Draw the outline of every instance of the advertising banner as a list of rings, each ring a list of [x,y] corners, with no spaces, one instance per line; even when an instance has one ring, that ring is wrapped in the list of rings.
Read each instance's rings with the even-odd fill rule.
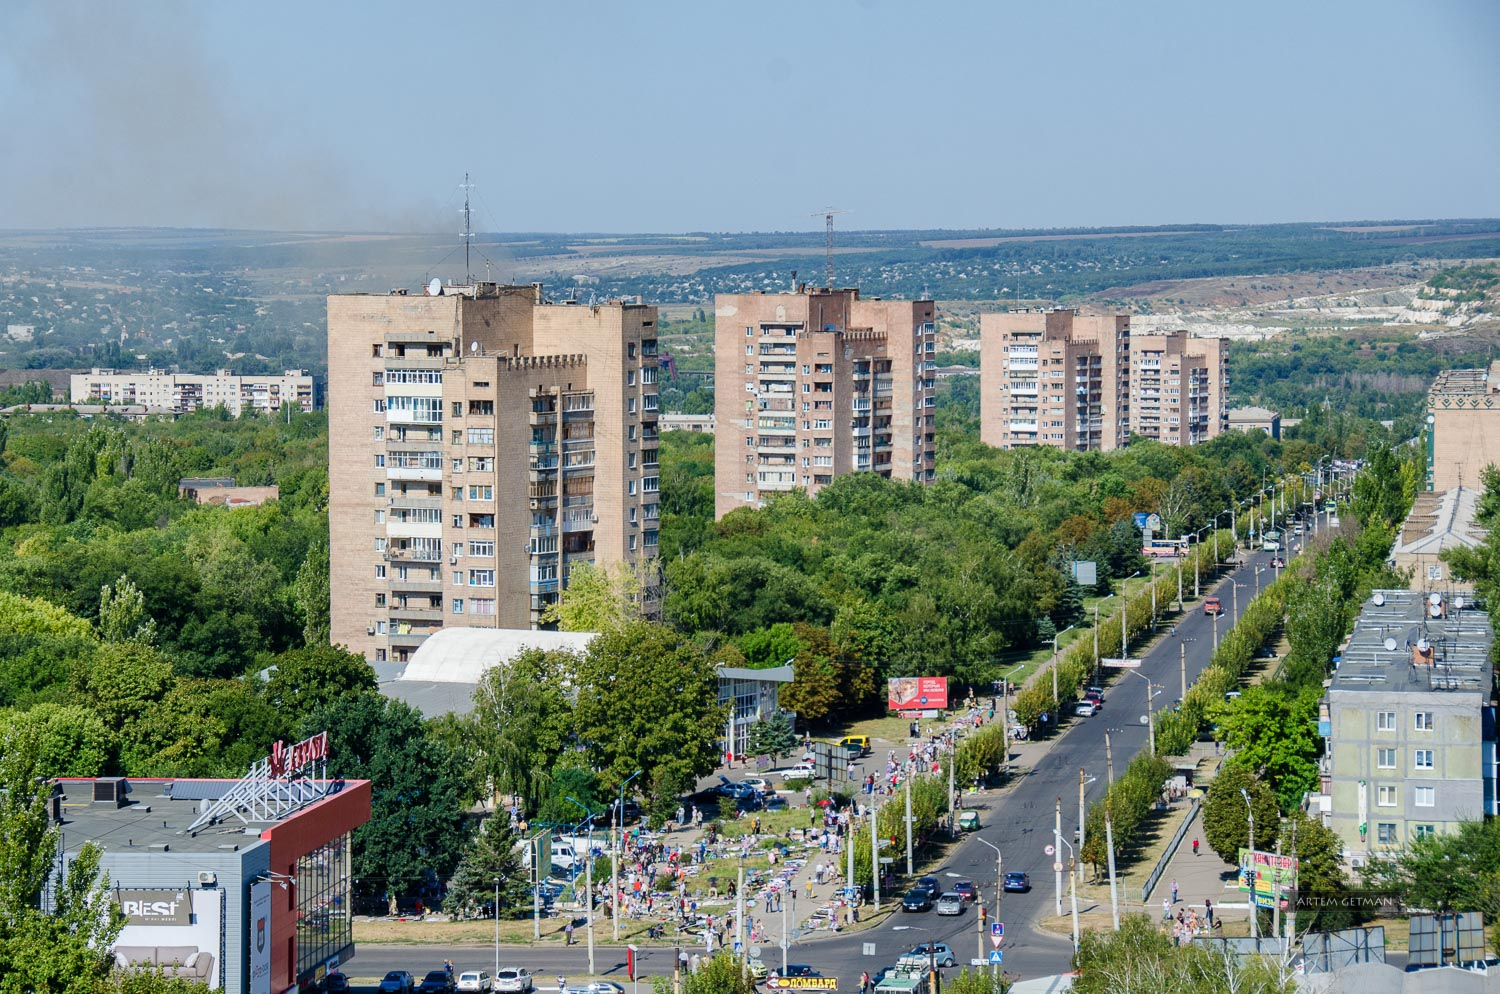
[[[116,968],[154,973],[202,982],[212,989],[221,989],[222,949],[223,890],[216,888],[186,890],[118,890],[115,897],[129,920],[113,946]]]
[[[946,677],[902,677],[888,679],[888,708],[894,711],[918,711],[926,709],[946,709],[948,705],[948,686]]]
[[[1293,857],[1258,851],[1252,853],[1249,849],[1241,848],[1239,852],[1239,867],[1238,890],[1250,894],[1258,907],[1273,908],[1278,894],[1284,904],[1292,898],[1296,882],[1297,860]]]
[[[272,883],[268,880],[260,880],[252,883],[250,897],[249,938],[249,981],[248,994],[271,994],[271,897]]]

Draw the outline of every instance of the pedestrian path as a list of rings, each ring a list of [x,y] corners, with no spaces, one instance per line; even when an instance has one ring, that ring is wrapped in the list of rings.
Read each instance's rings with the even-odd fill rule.
[[[1215,920],[1246,921],[1249,914],[1247,895],[1237,889],[1237,869],[1235,865],[1226,863],[1203,841],[1202,808],[1200,804],[1183,842],[1173,854],[1147,902],[1147,911],[1164,918],[1168,910],[1174,918],[1179,911],[1185,914],[1192,912],[1206,920],[1206,901],[1211,902]],[[1192,844],[1195,839],[1200,842],[1196,856]]]

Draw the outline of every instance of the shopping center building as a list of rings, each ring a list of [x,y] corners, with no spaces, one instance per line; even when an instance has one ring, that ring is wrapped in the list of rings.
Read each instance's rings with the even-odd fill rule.
[[[280,743],[241,780],[96,778],[58,780],[50,813],[61,829],[64,862],[71,861],[86,842],[99,846],[113,895],[128,920],[113,949],[118,967],[156,966],[169,975],[191,977],[230,994],[276,994],[310,987],[353,956],[350,854],[350,832],[371,818],[371,793],[369,781],[343,781],[326,775],[327,734],[287,747]]]

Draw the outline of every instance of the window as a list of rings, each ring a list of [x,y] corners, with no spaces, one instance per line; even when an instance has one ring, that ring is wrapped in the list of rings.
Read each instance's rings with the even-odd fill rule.
[[[452,581],[455,586],[463,586],[464,582],[464,575],[462,571],[453,571],[452,576]]]
[[[1431,838],[1435,836],[1435,826],[1431,824],[1419,824],[1413,826],[1414,837],[1418,839]]]
[[[494,428],[469,428],[467,432],[467,440],[469,444],[494,444]]]
[[[386,401],[382,398],[378,398],[373,401],[373,413],[385,413],[387,409]]]
[[[468,467],[470,471],[483,472],[489,472],[494,470],[494,457],[488,456],[470,456],[468,459]]]
[[[630,358],[636,358],[636,345],[633,343],[627,343],[627,356]]]
[[[630,425],[627,429],[627,439],[630,441],[636,441],[636,425]]]
[[[376,631],[378,635],[386,635],[388,632],[388,625],[386,621],[377,621],[376,626]]]
[[[374,541],[374,548],[376,552],[385,552],[387,548],[387,540],[384,538],[376,538]]]
[[[1382,748],[1377,750],[1378,756],[1378,768],[1385,769],[1394,769],[1396,766],[1396,750],[1393,748]]]
[[[471,569],[469,572],[469,586],[488,587],[493,587],[495,584],[495,571],[492,569]]]
[[[636,399],[633,397],[627,399],[627,414],[636,414]],[[749,384],[746,386],[753,390],[753,386]]]
[[[452,613],[457,615],[464,613],[464,600],[461,598],[453,598],[451,601],[452,609]]]
[[[493,500],[493,485],[471,485],[468,489],[468,499],[473,500],[488,501]]]
[[[384,524],[386,520],[386,511],[383,509],[377,509],[374,513],[374,522],[377,524]]]
[[[378,441],[385,439],[385,426],[381,425],[377,425],[373,427],[373,439]]]
[[[636,375],[635,370],[627,370],[627,386],[632,387],[636,385]]]
[[[471,601],[471,614],[476,615],[493,616],[496,612],[496,601],[492,598],[473,598]]]
[[[1414,765],[1416,769],[1421,769],[1430,770],[1434,768],[1434,750],[1422,749],[1414,751]]]
[[[628,547],[629,551],[636,552],[637,546],[638,536],[632,533],[629,537]]]
[[[451,405],[451,413],[453,417],[461,417],[463,413],[463,405],[461,401],[453,401]]]
[[[375,607],[385,607],[386,605],[387,595],[383,593],[377,593],[375,596]]]
[[[376,579],[383,579],[387,577],[387,568],[384,564],[374,566]]]
[[[478,557],[491,558],[495,556],[495,543],[492,539],[487,541],[470,541],[468,551],[470,556]]]
[[[451,470],[456,473],[463,472],[463,460],[460,458],[451,458]]]
[[[1414,713],[1414,730],[1419,731],[1433,731],[1433,716],[1432,712],[1419,711]]]
[[[1397,833],[1397,826],[1393,823],[1377,823],[1377,839],[1380,844],[1385,845],[1396,845],[1398,840]]]
[[[638,517],[638,508],[633,506],[629,510],[628,519],[630,524],[636,524]]]
[[[494,400],[470,400],[468,406],[468,413],[471,415],[494,415]]]
[[[649,549],[657,547],[659,540],[659,533],[655,530],[646,530],[643,534],[643,542],[645,547]]]
[[[453,528],[464,528],[463,516],[460,514],[454,514],[451,519]]]
[[[383,468],[385,465],[385,455],[378,453],[374,455],[374,466],[377,468]]]
[[[463,488],[460,486],[450,488],[450,499],[454,501],[462,501],[464,498],[464,493]]]
[[[400,420],[407,420],[423,423],[440,423],[442,419],[441,399],[434,397],[396,395],[388,397],[386,401],[386,410],[401,415]],[[392,374],[388,374],[388,381]]]
[[[1383,711],[1377,713],[1377,731],[1395,731],[1396,727],[1396,712],[1392,711]]]
[[[637,454],[631,451],[628,455],[628,469],[633,470],[637,468]]]
[[[386,484],[382,483],[376,483],[374,486],[374,495],[378,497],[386,496]]]
[[[457,428],[451,431],[451,444],[456,445],[461,444],[463,439],[463,432]]]
[[[383,662],[387,661],[387,651],[384,649],[376,649],[376,662]]]
[[[1397,804],[1396,793],[1396,787],[1392,786],[1381,786],[1377,788],[1377,805],[1383,807],[1393,807]]]
[[[1435,787],[1425,786],[1417,786],[1414,791],[1414,805],[1418,807],[1435,807]]]

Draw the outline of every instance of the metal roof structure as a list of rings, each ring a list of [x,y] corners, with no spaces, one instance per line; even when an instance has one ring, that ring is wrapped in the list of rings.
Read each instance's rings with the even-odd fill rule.
[[[1488,614],[1474,607],[1471,595],[1393,589],[1375,591],[1362,607],[1355,629],[1330,682],[1330,691],[1419,692],[1453,691],[1487,695],[1493,682],[1490,649],[1494,636]]]

